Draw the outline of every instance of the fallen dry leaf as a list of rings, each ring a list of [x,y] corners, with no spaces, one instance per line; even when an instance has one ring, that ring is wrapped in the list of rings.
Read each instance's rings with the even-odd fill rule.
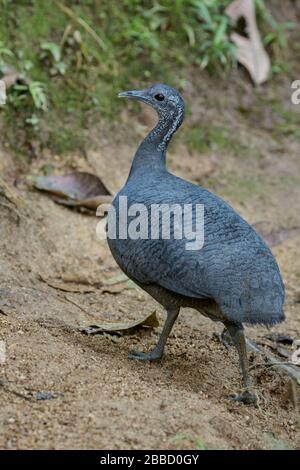
[[[131,280],[129,279],[125,282],[117,283],[108,285],[104,285],[101,289],[101,293],[107,293],[114,294],[118,294],[127,289],[136,289],[137,287],[137,285]]]
[[[97,291],[94,287],[86,285],[81,285],[73,283],[67,283],[51,281],[47,280],[48,281],[45,281],[49,286],[54,288],[65,292],[82,293],[89,293]]]
[[[18,72],[15,68],[11,67],[12,66],[3,65],[0,69],[0,79],[5,85],[5,91],[7,91],[13,86],[18,83],[19,84],[30,85],[31,81],[31,80],[26,77],[22,74]]]
[[[122,273],[111,277],[107,279],[101,289],[102,294],[103,293],[118,294],[120,293],[126,289],[137,289],[137,285],[123,273]]]
[[[7,90],[16,83],[19,77],[18,73],[14,72],[11,73],[3,76],[2,75],[1,79],[5,84],[5,86],[6,90]]]
[[[231,33],[231,40],[237,45],[237,59],[249,72],[255,84],[260,84],[266,81],[268,78],[270,70],[270,60],[268,55],[264,48],[262,40],[256,23],[255,4],[253,0],[235,0],[226,8],[226,13],[233,21],[235,25],[240,18],[244,18],[246,23],[246,31],[248,38],[237,33]]]
[[[94,292],[100,287],[101,287],[101,282],[97,283],[97,285],[93,284],[89,284],[88,282],[76,282],[72,281],[66,282],[53,279],[48,279],[44,277],[40,272],[39,275],[41,281],[42,281],[49,286],[55,289],[60,290],[64,292],[83,293],[87,293]]]
[[[5,84],[5,86],[6,90],[7,90],[17,83],[17,82],[25,84],[29,84],[31,82],[27,79],[15,69],[12,67],[5,65],[0,68],[0,78]]]
[[[58,203],[69,206],[78,207],[84,207],[95,211],[99,205],[103,203],[110,203],[112,200],[112,196],[100,179],[96,176],[86,172],[77,171],[64,175],[34,176],[29,178],[34,187],[42,191],[45,191],[51,194],[53,199]]]
[[[99,206],[101,204],[109,204],[113,201],[113,196],[109,195],[101,195],[88,199],[86,199],[77,201],[60,198],[56,198],[54,197],[55,202],[68,206],[73,207],[84,207],[91,210],[96,210]]]
[[[105,285],[113,285],[123,283],[128,281],[130,279],[123,273],[122,273],[112,276],[105,281]]]
[[[123,335],[124,334],[130,334],[135,330],[141,327],[154,328],[160,325],[157,318],[156,311],[139,320],[128,322],[124,322],[110,323],[106,322],[94,324],[87,327],[81,327],[80,330],[81,332],[89,335],[94,334],[106,333]]]
[[[127,289],[136,289],[137,285],[124,274],[119,275],[109,279],[105,282],[100,281],[89,281],[86,279],[75,278],[73,277],[58,279],[51,279],[45,278],[40,272],[39,274],[40,279],[49,286],[53,288],[64,292],[83,293],[87,293],[96,292],[103,293],[118,294]]]
[[[273,332],[266,335],[264,336],[268,339],[274,342],[283,344],[288,345],[292,345],[294,340],[289,335]]]

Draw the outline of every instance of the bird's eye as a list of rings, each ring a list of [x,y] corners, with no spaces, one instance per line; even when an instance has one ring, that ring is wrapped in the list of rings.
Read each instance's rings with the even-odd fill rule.
[[[163,101],[165,97],[164,96],[163,94],[156,94],[154,97],[155,99],[159,101]]]

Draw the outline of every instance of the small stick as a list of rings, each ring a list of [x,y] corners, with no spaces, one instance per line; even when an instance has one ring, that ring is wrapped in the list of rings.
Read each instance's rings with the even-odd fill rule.
[[[74,301],[69,298],[65,295],[64,296],[64,297],[67,301],[75,306],[88,315],[90,315],[90,312],[89,312],[80,305],[78,304]]]
[[[68,7],[64,5],[57,1],[58,2],[55,2],[60,9],[68,16],[74,21],[84,28],[93,38],[98,44],[101,48],[104,51],[108,48],[102,38],[91,28],[89,24],[85,22],[82,18],[76,16],[74,12]]]
[[[293,366],[290,362],[288,363],[278,363],[277,359],[272,355],[261,349],[257,344],[252,341],[248,339],[247,338],[246,344],[247,342],[247,349],[253,352],[261,354],[269,361],[270,365],[270,366],[274,366],[276,367],[282,372],[286,374],[299,384],[300,381],[300,373],[293,364]],[[268,366],[268,364],[264,365]]]
[[[249,370],[251,370],[257,367],[263,366],[268,367],[276,366],[279,365],[286,365],[297,366],[297,364],[292,362],[273,362],[271,363],[261,363],[255,364],[249,367]]]

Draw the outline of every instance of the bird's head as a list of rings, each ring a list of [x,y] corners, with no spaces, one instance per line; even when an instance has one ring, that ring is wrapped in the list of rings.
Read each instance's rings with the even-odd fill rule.
[[[136,90],[123,92],[118,94],[119,97],[123,97],[135,100],[140,101],[149,105],[155,109],[160,117],[168,115],[173,116],[179,113],[183,115],[184,113],[184,102],[179,92],[175,89],[166,85],[162,84],[156,84],[144,90]]]

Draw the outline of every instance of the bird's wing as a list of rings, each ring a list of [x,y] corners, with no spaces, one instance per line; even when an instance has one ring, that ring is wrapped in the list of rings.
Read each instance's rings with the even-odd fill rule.
[[[186,245],[189,240],[185,237],[176,240],[172,234],[169,239],[148,237],[140,239],[113,240],[109,242],[116,261],[127,274],[141,284],[156,284],[178,294],[197,299],[214,299],[225,313],[234,320],[256,323],[274,323],[282,318],[282,306],[284,299],[284,291],[279,269],[272,254],[259,235],[227,204],[216,196],[201,188],[169,175],[163,181],[158,180],[156,185],[145,180],[143,187],[138,180],[127,189],[127,193],[134,203],[141,202],[149,208],[152,204],[204,204],[204,243],[202,248],[197,250],[188,250]],[[195,220],[193,212],[193,225]]]
[[[236,230],[244,231],[244,221],[224,202],[206,191],[175,178],[176,185],[168,185],[162,188],[163,195],[158,194],[154,185],[149,189],[138,192],[135,185],[133,189],[134,195],[133,202],[143,201],[148,210],[145,216],[148,221],[148,227],[155,233],[158,227],[159,238],[155,239],[149,234],[145,239],[136,239],[128,238],[124,240],[119,239],[116,243],[111,242],[111,247],[117,261],[125,272],[140,283],[154,283],[179,294],[190,297],[202,299],[213,298],[213,294],[207,274],[211,269],[214,264],[213,271],[218,268],[220,253],[220,244],[241,235]],[[163,216],[155,221],[151,217],[150,207],[153,207],[153,203],[168,206],[178,204],[182,207],[182,200],[192,206],[192,210],[190,223],[195,227],[198,219],[197,205],[204,205],[204,245],[199,249],[190,250],[190,239],[184,231],[183,238],[175,239],[174,234],[174,224],[170,228],[170,238],[161,238],[163,231]]]
[[[212,297],[206,285],[205,278],[204,259],[201,250],[197,252],[189,251],[185,250],[185,240],[132,240],[128,239],[126,240],[118,240],[117,249],[118,253],[116,258],[121,267],[128,275],[139,283],[144,284],[156,284],[178,294],[190,297],[205,299]]]

